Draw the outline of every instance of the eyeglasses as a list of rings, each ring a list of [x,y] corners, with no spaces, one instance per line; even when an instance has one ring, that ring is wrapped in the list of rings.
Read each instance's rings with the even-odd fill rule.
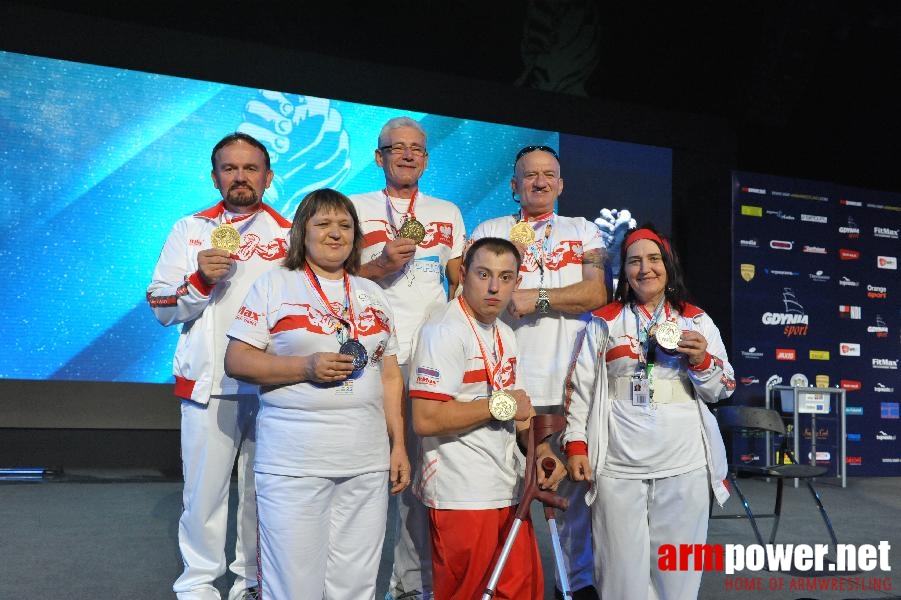
[[[530,145],[524,147],[517,153],[514,161],[514,165],[525,155],[535,151],[542,151],[551,154],[554,158],[560,160],[556,150],[548,146],[544,145]]]
[[[427,155],[427,151],[424,147],[416,145],[409,146],[398,143],[399,144],[388,145],[380,147],[379,149],[383,154],[388,153],[399,156],[403,155],[409,150],[412,155],[416,157],[422,157]]]

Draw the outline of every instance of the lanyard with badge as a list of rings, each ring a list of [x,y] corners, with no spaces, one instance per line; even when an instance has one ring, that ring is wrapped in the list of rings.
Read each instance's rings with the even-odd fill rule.
[[[357,371],[364,368],[368,360],[367,350],[357,338],[355,328],[355,320],[351,298],[350,282],[347,272],[343,272],[343,281],[345,294],[344,301],[344,307],[341,313],[335,310],[322,288],[318,278],[309,265],[305,263],[304,270],[309,284],[317,293],[322,304],[331,316],[338,320],[339,324],[336,330],[336,337],[340,345],[338,353],[353,356],[353,370]]]
[[[636,320],[636,328],[638,332],[639,346],[642,352],[637,371],[631,378],[631,397],[633,406],[656,406],[652,403],[654,392],[654,384],[653,371],[656,358],[656,351],[658,346],[667,351],[675,350],[681,335],[681,331],[671,314],[668,306],[664,297],[655,309],[653,314],[649,314],[643,306],[637,306],[633,303],[631,308]],[[642,327],[641,321],[642,315],[647,318],[646,326]],[[660,319],[665,310],[664,320]]]

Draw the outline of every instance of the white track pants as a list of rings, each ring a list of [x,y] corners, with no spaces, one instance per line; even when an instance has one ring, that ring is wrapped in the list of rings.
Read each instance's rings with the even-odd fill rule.
[[[374,598],[385,529],[388,498],[388,471],[381,471],[347,478],[292,477],[260,473],[256,474],[259,523],[260,572],[263,598],[275,600],[370,600]]]
[[[708,519],[709,487],[706,468],[702,467],[683,475],[653,480],[616,479],[602,476],[597,480],[598,494],[591,508],[596,573],[601,599],[696,600],[699,590],[702,571],[662,571],[658,569],[658,548],[664,544],[702,544],[706,542]]]
[[[218,600],[220,595],[213,582],[226,572],[225,546],[228,516],[228,499],[232,473],[237,456],[238,489],[237,532],[235,559],[230,568],[237,578],[229,593],[229,599],[239,598],[246,588],[255,586],[257,577],[256,552],[256,512],[253,467],[255,448],[255,422],[259,401],[254,394],[221,398],[212,397],[208,406],[184,399],[181,403],[181,451],[184,481],[183,510],[179,523],[178,540],[185,569],[172,586],[180,600]]]

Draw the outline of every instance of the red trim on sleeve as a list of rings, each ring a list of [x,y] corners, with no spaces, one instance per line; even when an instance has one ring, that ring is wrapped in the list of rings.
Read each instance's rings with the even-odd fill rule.
[[[412,398],[419,398],[431,400],[442,401],[450,401],[454,399],[454,397],[450,395],[436,392],[432,392],[421,390],[412,390],[410,393]]]
[[[201,294],[205,296],[209,296],[212,291],[214,286],[208,285],[201,276],[199,270],[191,274],[188,278],[188,282],[192,284]]]
[[[573,441],[566,444],[565,452],[568,457],[575,456],[587,456],[588,452],[587,443],[583,441]]]
[[[180,398],[188,399],[192,399],[192,396],[196,381],[192,380],[176,375],[175,380],[174,395]]]
[[[693,365],[689,362],[688,368],[693,371],[703,371],[709,368],[712,362],[712,357],[709,353],[705,353],[705,356],[701,363],[697,365]]]

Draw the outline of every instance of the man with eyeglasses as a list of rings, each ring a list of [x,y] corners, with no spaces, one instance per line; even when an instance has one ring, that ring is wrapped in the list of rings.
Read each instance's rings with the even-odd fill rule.
[[[451,202],[420,193],[419,181],[428,164],[427,134],[416,120],[404,116],[391,119],[384,124],[379,135],[374,161],[385,173],[385,187],[381,190],[350,196],[357,211],[364,234],[364,245],[360,275],[375,281],[383,288],[396,318],[396,333],[399,346],[397,357],[406,381],[414,337],[421,324],[434,308],[444,305],[457,291],[465,239],[465,227],[459,208]],[[432,598],[431,557],[428,512],[408,487],[397,499],[398,512],[395,530],[394,567],[386,600]],[[407,419],[407,448],[415,470],[420,447],[419,440],[412,430],[411,419]],[[410,399],[406,398],[406,415],[410,414]]]
[[[515,156],[513,176],[510,183],[513,199],[519,203],[519,209],[509,215],[488,220],[478,225],[472,233],[470,242],[485,237],[502,237],[510,240],[520,249],[523,259],[520,269],[522,280],[502,318],[515,332],[520,353],[521,385],[529,394],[538,413],[561,413],[565,377],[577,337],[590,319],[591,312],[606,304],[609,296],[609,268],[600,229],[597,225],[581,217],[567,217],[556,214],[556,203],[564,188],[557,152],[549,146],[536,145],[523,147]],[[560,537],[573,600],[595,599],[589,513],[584,500],[585,484],[568,481],[561,483],[559,493],[569,498],[569,509],[559,516]]]

